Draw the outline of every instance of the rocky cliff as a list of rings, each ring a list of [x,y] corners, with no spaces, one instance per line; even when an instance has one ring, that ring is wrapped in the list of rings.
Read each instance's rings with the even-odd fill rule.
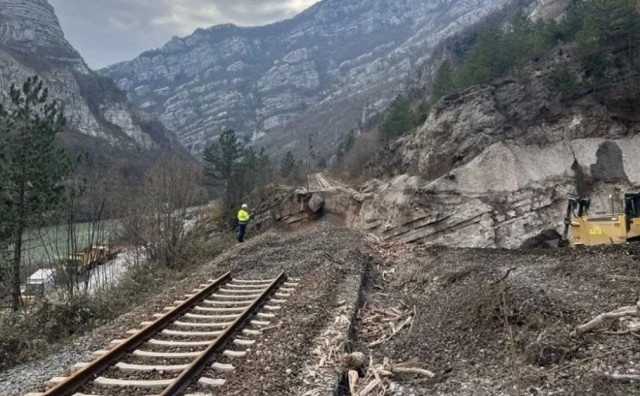
[[[160,49],[141,54],[138,58],[106,68],[101,73],[114,79],[133,101],[162,119],[165,124],[176,130],[181,141],[194,153],[199,153],[223,131],[232,127],[247,139],[277,151],[289,149],[301,151],[306,148],[309,132],[316,135],[316,148],[321,151],[332,147],[346,131],[365,124],[379,116],[391,99],[404,90],[415,65],[424,61],[441,40],[478,21],[489,13],[505,4],[507,0],[324,0],[292,19],[263,27],[245,28],[229,25],[197,30],[192,36],[173,39]]]
[[[65,105],[65,113],[68,120],[68,129],[62,139],[63,144],[73,151],[84,152],[88,151],[103,157],[130,152],[142,157],[164,146],[172,144],[172,135],[149,115],[128,103],[125,93],[118,89],[112,81],[90,70],[80,55],[66,40],[52,6],[45,0],[0,0],[0,93],[5,94],[13,82],[19,84],[29,76],[37,74],[42,78],[54,97],[61,99]],[[134,160],[131,155],[127,154],[130,160]]]
[[[443,98],[433,109],[426,123],[413,134],[395,143],[389,162],[392,178],[370,181],[362,190],[366,197],[353,226],[371,231],[386,240],[475,247],[517,247],[546,230],[561,231],[568,196],[590,195],[594,201],[592,213],[609,211],[609,194],[619,197],[621,192],[640,186],[640,118],[636,110],[640,104],[638,65],[625,56],[616,57],[616,67],[609,70],[606,82],[593,83],[583,72],[580,62],[572,57],[570,47],[556,50],[546,58],[533,63],[513,76]],[[567,75],[577,77],[571,89],[560,89],[558,79]]]

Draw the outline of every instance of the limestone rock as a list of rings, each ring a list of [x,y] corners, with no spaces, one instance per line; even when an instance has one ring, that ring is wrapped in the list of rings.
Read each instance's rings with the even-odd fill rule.
[[[563,67],[580,76],[580,62],[572,59],[568,50],[562,49],[544,63],[531,65],[520,72],[517,78],[503,79],[443,98],[433,109],[426,123],[413,134],[401,139],[392,148],[392,157],[378,162],[391,164],[393,177],[369,183],[361,188],[369,197],[363,201],[361,213],[350,224],[373,233],[385,240],[471,247],[496,247],[513,248],[538,241],[553,232],[561,235],[568,197],[589,195],[593,202],[591,213],[610,211],[608,200],[610,194],[620,198],[622,192],[640,186],[640,121],[635,112],[629,110],[628,103],[640,103],[640,94],[627,88],[626,79],[633,79],[630,69],[622,64],[612,77],[620,82],[595,95],[583,81],[579,82],[573,100],[564,101],[553,83],[554,72]]]
[[[176,131],[182,143],[198,155],[225,130],[231,129],[274,152],[301,151],[306,148],[308,132],[316,133],[315,150],[326,153],[334,152],[341,134],[377,118],[406,83],[415,66],[428,57],[440,41],[475,23],[505,4],[508,0],[356,0],[350,1],[324,0],[292,19],[261,27],[249,28],[226,25],[198,30],[188,37],[173,39],[160,49],[146,52],[133,60],[105,68],[101,73],[114,79],[133,101],[162,119],[165,124]]]
[[[320,194],[316,193],[312,194],[310,199],[308,203],[307,204],[308,208],[313,212],[316,213],[320,212],[323,208],[325,203],[325,201]]]
[[[0,103],[6,100],[3,96],[13,83],[21,84],[26,78],[37,74],[43,79],[52,96],[63,101],[68,125],[67,137],[61,139],[68,148],[75,152],[91,152],[98,157],[102,154],[96,147],[107,146],[111,152],[128,151],[123,157],[130,160],[132,153],[153,152],[176,138],[162,126],[150,120],[149,116],[127,103],[126,94],[118,89],[113,82],[90,70],[80,55],[67,41],[52,6],[45,0],[0,0]],[[81,139],[76,135],[85,135]]]

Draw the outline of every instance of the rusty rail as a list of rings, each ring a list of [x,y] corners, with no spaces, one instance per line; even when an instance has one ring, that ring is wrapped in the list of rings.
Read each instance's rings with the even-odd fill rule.
[[[43,393],[43,396],[66,396],[71,395],[93,378],[110,367],[123,357],[131,352],[169,325],[174,322],[176,318],[184,314],[190,310],[212,293],[218,289],[228,281],[231,277],[231,273],[226,273],[204,289],[192,297],[182,304],[126,340],[67,379],[63,382]]]
[[[223,348],[230,339],[238,330],[242,328],[255,312],[259,310],[269,297],[286,279],[284,273],[281,273],[269,286],[223,333],[219,335],[213,343],[208,346],[206,350],[185,369],[175,381],[160,394],[160,396],[176,396],[191,384],[192,380],[198,376],[207,366],[212,357]]]

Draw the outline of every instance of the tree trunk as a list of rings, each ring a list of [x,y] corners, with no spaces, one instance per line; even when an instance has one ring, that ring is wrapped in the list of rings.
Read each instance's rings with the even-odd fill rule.
[[[20,276],[21,268],[23,234],[25,226],[25,182],[20,183],[18,202],[18,217],[14,237],[13,275],[12,284],[12,307],[13,311],[18,311],[21,305],[21,292],[20,288],[21,282]]]

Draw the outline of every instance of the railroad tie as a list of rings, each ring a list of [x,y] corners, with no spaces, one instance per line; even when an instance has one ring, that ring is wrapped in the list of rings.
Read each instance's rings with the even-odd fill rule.
[[[95,360],[90,363],[78,363],[72,367],[79,371],[71,377],[55,377],[48,382],[53,387],[45,393],[35,393],[24,396],[59,394],[79,396],[100,396],[77,393],[88,389],[78,381],[78,376],[87,375],[84,384],[93,382],[96,386],[125,389],[117,392],[129,394],[134,388],[148,389],[150,393],[166,393],[184,392],[190,381],[196,381],[202,389],[220,387],[226,383],[225,379],[209,377],[193,377],[209,363],[214,355],[221,352],[223,359],[245,358],[259,340],[253,338],[264,334],[259,328],[268,327],[276,317],[276,311],[282,310],[281,304],[292,295],[298,283],[286,279],[284,273],[271,280],[232,279],[228,273],[220,278],[198,286],[161,312],[152,314],[155,321],[141,321],[142,328],[126,330],[133,336],[126,339],[117,339],[110,342],[109,351],[101,350],[94,353]],[[233,364],[217,361],[210,366],[214,372],[227,373],[237,369]],[[136,358],[164,359],[164,361],[141,361],[133,363],[120,360],[123,353]],[[168,376],[177,375],[170,379],[145,379],[142,373],[162,372]],[[106,367],[117,369],[125,379],[104,377]],[[179,360],[172,363],[171,359],[194,359],[190,364]],[[213,396],[204,391],[197,396]],[[225,345],[230,345],[236,349],[222,349]],[[138,378],[123,373],[134,373]],[[159,334],[173,338],[163,339]]]
[[[60,383],[64,382],[69,378],[67,377],[54,377],[49,380],[48,380],[46,384],[50,386],[56,385]]]
[[[260,295],[229,295],[217,294],[213,294],[209,297],[216,299],[227,300],[242,300],[242,302],[249,304],[253,302],[256,298],[260,297]],[[250,298],[250,300],[246,299]]]
[[[265,291],[265,289],[263,288],[249,289],[235,289],[231,288],[231,289],[226,288],[222,288],[218,291],[222,293],[235,294],[252,294],[261,293]]]
[[[131,387],[151,389],[158,388],[165,388],[173,383],[174,379],[152,380],[129,380],[117,379],[102,377],[98,377],[93,381],[98,385],[106,387]]]
[[[227,327],[227,323],[213,322],[191,322],[177,321],[172,324],[179,327],[202,328],[214,328],[223,329]]]
[[[228,316],[222,315],[210,315],[196,314],[188,313],[184,315],[185,318],[198,319],[214,320],[217,319],[221,320],[236,319],[238,315],[232,315]],[[229,326],[232,322],[216,322],[219,326],[225,327]]]
[[[217,314],[213,315],[206,315],[209,317],[214,317],[220,319],[235,319],[241,315],[238,314]],[[197,306],[193,309],[197,311],[208,312],[216,312],[215,309],[210,308],[199,306]]]
[[[234,358],[244,357],[248,354],[247,353],[246,351],[241,351],[225,350],[223,353],[223,355],[227,357]]]
[[[165,335],[177,336],[194,337],[215,337],[219,336],[222,332],[223,331],[205,332],[192,332],[172,330],[168,329],[164,329],[161,333]]]
[[[98,358],[110,352],[106,350],[97,350],[92,353],[92,357],[94,358]]]
[[[188,364],[176,365],[153,365],[131,364],[122,362],[118,362],[115,367],[122,371],[127,372],[150,372],[154,371],[161,372],[180,372],[185,370],[188,366]]]
[[[226,372],[231,372],[235,370],[235,367],[231,364],[227,364],[216,362],[212,364],[211,368],[212,368],[217,371]]]
[[[175,341],[165,340],[151,339],[146,343],[153,345],[175,347],[204,347],[208,346],[216,340],[192,341]]]
[[[255,344],[257,342],[254,340],[236,339],[232,342],[236,345],[241,346],[250,346]]]
[[[209,387],[218,387],[223,386],[226,382],[226,380],[222,379],[212,379],[207,377],[203,377],[198,380],[199,385],[200,384]]]
[[[165,358],[170,359],[189,358],[195,358],[201,355],[203,351],[189,352],[156,352],[141,350],[135,350],[131,355],[140,357]]]
[[[220,301],[208,300],[204,300],[202,303],[210,305],[221,306],[227,306],[231,305],[236,306],[241,306],[245,308],[249,306],[252,301]]]
[[[85,362],[81,362],[74,364],[72,367],[72,371],[76,372],[77,371],[81,370],[87,367],[91,363]]]
[[[237,313],[239,314],[243,312],[247,308],[243,307],[232,307],[228,308],[210,307],[196,306],[195,310],[206,312],[223,313]]]
[[[225,288],[240,289],[255,289],[260,287],[260,285],[242,284],[237,284],[229,283],[224,286]]]
[[[234,278],[233,283],[238,284],[262,284],[266,285],[270,284],[275,281],[275,279],[265,280],[249,280],[235,279]]]
[[[110,349],[115,347],[121,344],[127,340],[125,339],[115,339],[110,342],[109,347]]]

